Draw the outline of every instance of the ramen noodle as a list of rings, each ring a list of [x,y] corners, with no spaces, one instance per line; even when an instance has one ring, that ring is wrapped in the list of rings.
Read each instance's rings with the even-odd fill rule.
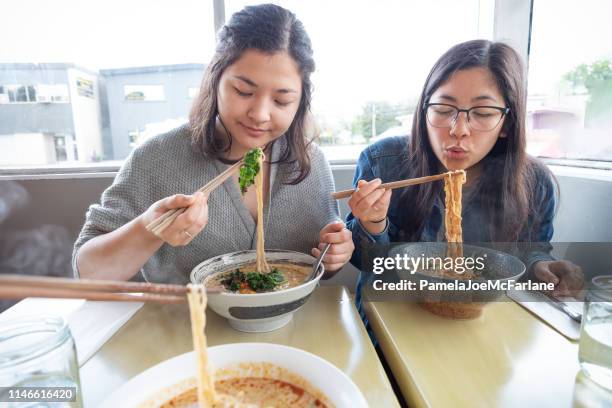
[[[461,224],[462,218],[462,187],[466,180],[466,174],[464,170],[457,170],[459,171],[448,172],[444,179],[445,205],[445,235],[447,242],[447,256],[454,259],[463,257],[463,247],[462,228]],[[458,273],[453,270],[436,270],[433,275],[436,276],[450,278],[471,279],[475,277],[473,271],[469,270],[461,274]]]
[[[256,176],[255,182],[257,199],[257,241],[256,245],[257,257],[257,272],[270,272],[270,268],[266,260],[265,255],[264,225],[263,208],[263,187],[264,183],[263,174],[263,162],[264,156],[263,153],[259,156],[259,166],[260,170]]]
[[[289,407],[306,408],[315,407],[328,408],[334,407],[321,392],[313,388],[307,381],[283,368],[267,363],[241,363],[237,368],[227,367],[218,371],[219,377],[215,383],[212,367],[208,359],[207,344],[205,333],[207,296],[203,285],[188,285],[189,290],[187,295],[189,306],[194,352],[197,357],[197,365],[196,388],[189,383],[178,385],[188,389],[158,405],[165,408],[174,407],[222,408],[227,407],[237,408]],[[151,406],[150,402],[141,406]]]
[[[204,285],[188,285],[189,291],[187,296],[188,298],[194,350],[197,357],[197,399],[200,408],[207,408],[212,407],[215,401],[215,391],[212,372],[208,362],[207,345],[205,333],[206,316],[205,314],[207,299]]]
[[[455,258],[463,256],[462,246],[461,243],[463,243],[461,222],[462,218],[461,214],[462,210],[462,186],[466,180],[466,171],[460,170],[461,171],[449,172],[444,179],[445,205],[445,234],[448,245],[448,256]]]
[[[462,170],[446,173],[444,180],[445,204],[445,236],[447,243],[447,249],[446,256],[455,259],[463,257],[462,218],[462,187],[466,180],[466,173]],[[482,304],[478,303],[445,301],[436,299],[437,295],[434,293],[430,293],[428,298],[418,304],[425,309],[437,315],[455,319],[468,319],[476,317],[481,314]],[[473,270],[468,269],[463,273],[458,273],[451,269],[438,269],[428,272],[428,275],[440,278],[459,279],[463,279],[467,280],[477,278]]]
[[[447,243],[446,257],[454,259],[463,257],[462,236],[462,228],[461,224],[462,218],[462,186],[466,180],[466,172],[461,170],[446,173],[444,179],[445,205],[444,224],[445,222],[445,236]],[[451,269],[442,268],[428,271],[428,275],[436,277],[471,279],[475,276],[472,270],[467,270],[463,273],[458,273]]]

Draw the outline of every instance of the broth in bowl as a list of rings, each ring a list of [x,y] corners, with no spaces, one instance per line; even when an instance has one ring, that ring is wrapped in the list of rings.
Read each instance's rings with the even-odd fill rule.
[[[236,408],[241,407],[255,408],[266,407],[285,407],[308,408],[314,407],[327,408],[335,407],[325,395],[300,376],[274,364],[261,362],[262,363],[243,363],[218,370],[215,374],[216,379],[215,383],[216,399],[213,408],[228,407]],[[160,406],[163,408],[187,408],[198,407],[196,388],[188,383],[183,386],[188,389],[179,393]]]
[[[213,346],[207,349],[213,374],[215,387],[220,386],[218,392],[226,393],[221,381],[243,378],[263,378],[281,381],[297,387],[287,393],[291,395],[300,388],[324,404],[318,406],[337,407],[367,408],[368,404],[361,391],[345,373],[327,360],[303,350],[273,343],[236,343]],[[114,408],[118,407],[133,408],[151,408],[163,406],[185,407],[196,406],[195,397],[196,379],[198,368],[194,352],[189,352],[161,362],[132,378],[116,390],[101,404],[99,408]],[[282,407],[295,406],[294,404],[270,404],[266,406]]]
[[[256,263],[251,263],[240,267],[217,273],[206,278],[204,284],[207,288],[229,293],[250,294],[283,290],[295,287],[301,285],[306,280],[310,273],[311,267],[307,265],[303,265],[288,263],[270,263],[271,272],[267,273],[258,272]]]

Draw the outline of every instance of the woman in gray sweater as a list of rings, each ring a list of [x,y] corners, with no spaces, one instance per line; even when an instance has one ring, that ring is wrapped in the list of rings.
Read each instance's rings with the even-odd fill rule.
[[[73,267],[77,276],[100,279],[131,280],[140,270],[147,281],[185,283],[192,268],[205,259],[224,253],[256,248],[256,195],[253,186],[242,196],[235,176],[209,195],[191,194],[238,160],[251,148],[265,146],[264,179],[264,224],[267,248],[289,249],[318,256],[324,243],[333,243],[324,260],[328,272],[338,271],[350,258],[354,248],[350,232],[338,220],[338,206],[329,196],[334,187],[330,169],[322,153],[305,135],[311,99],[310,74],[314,71],[311,44],[302,24],[291,12],[274,5],[247,7],[235,14],[220,32],[216,52],[206,70],[199,93],[192,108],[189,124],[151,139],[132,152],[112,184],[102,195],[101,202],[90,207],[73,252]],[[145,226],[169,209],[188,207],[159,237],[145,230]]]

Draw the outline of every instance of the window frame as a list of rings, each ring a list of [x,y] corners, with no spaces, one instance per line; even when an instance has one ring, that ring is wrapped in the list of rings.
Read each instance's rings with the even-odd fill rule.
[[[36,99],[37,97],[36,85],[28,84],[21,84],[11,83],[9,84],[2,84],[2,88],[3,90],[2,95],[6,95],[6,101],[0,102],[0,104],[5,105],[35,104],[38,103]],[[11,96],[11,92],[18,93],[21,88],[23,88],[25,92],[26,97],[26,101],[20,101],[16,100],[12,101],[10,100]],[[30,96],[30,88],[33,88],[34,92],[34,97]]]
[[[136,85],[128,84],[123,84],[123,102],[128,103],[145,103],[166,102],[166,95],[165,88],[163,84],[134,84]],[[144,88],[157,88],[161,89],[161,99],[147,99],[147,92],[142,92],[143,96],[143,99],[131,99],[127,97],[137,91],[136,89],[141,87]],[[127,88],[135,88],[131,92],[127,93]]]

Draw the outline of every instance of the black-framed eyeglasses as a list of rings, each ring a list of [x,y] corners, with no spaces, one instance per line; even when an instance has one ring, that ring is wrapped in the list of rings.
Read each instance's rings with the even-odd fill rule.
[[[510,110],[510,108],[493,106],[475,106],[468,109],[460,109],[453,105],[442,103],[427,103],[424,108],[428,122],[432,126],[438,128],[448,128],[452,127],[461,112],[466,112],[468,125],[472,130],[481,131],[488,131],[493,129],[498,126],[502,119]]]

